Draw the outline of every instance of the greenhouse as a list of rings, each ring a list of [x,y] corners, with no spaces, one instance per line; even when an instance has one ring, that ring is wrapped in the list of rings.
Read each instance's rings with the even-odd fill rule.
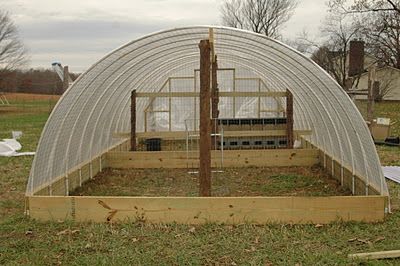
[[[298,222],[315,221],[329,222],[338,216],[356,220],[381,220],[387,207],[388,190],[373,141],[365,122],[353,102],[338,84],[312,60],[282,43],[259,34],[225,27],[197,26],[167,30],[148,35],[120,47],[105,56],[79,77],[62,97],[53,111],[42,133],[29,177],[26,194],[29,202],[27,209],[32,217],[50,219],[43,213],[51,213],[51,217],[68,217],[79,220],[89,220],[98,214],[78,214],[80,207],[87,211],[92,203],[105,208],[107,221],[120,214],[104,198],[78,197],[70,196],[71,192],[107,168],[182,168],[195,173],[200,171],[198,152],[202,146],[199,131],[202,110],[201,97],[202,83],[199,46],[200,40],[207,40],[211,45],[211,89],[211,147],[211,168],[220,171],[233,167],[273,167],[310,166],[318,164],[354,196],[339,198],[335,205],[348,205],[350,210],[331,209],[327,198],[310,198],[305,205],[312,209],[312,216],[317,217],[320,201],[333,213],[321,215],[314,220],[307,216],[296,220],[293,216],[282,220]],[[186,222],[184,215],[163,213],[162,219],[146,209],[179,205],[176,198],[164,198],[169,201],[157,203],[145,197],[131,198],[134,203],[116,197],[109,201],[135,212],[133,206],[143,204],[143,212],[149,220]],[[259,212],[262,208],[248,198],[231,198],[236,203],[228,204],[230,197],[212,198],[190,197],[181,199],[194,208],[207,209],[212,200],[223,200],[230,206],[240,204],[242,212],[248,204],[256,204]],[[296,200],[283,198],[279,202],[287,202],[294,209]],[[279,213],[269,219],[281,221]],[[214,219],[210,210],[210,220],[220,221],[220,217]],[[264,197],[267,207],[272,198]],[[64,209],[56,204],[66,204]],[[49,202],[53,197],[57,202]]]

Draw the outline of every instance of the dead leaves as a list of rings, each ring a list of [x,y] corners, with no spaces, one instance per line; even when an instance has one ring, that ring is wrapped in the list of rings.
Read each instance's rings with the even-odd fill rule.
[[[59,232],[56,234],[57,236],[68,235],[74,235],[80,232],[80,230],[76,229],[77,230],[66,229],[64,230],[63,230]]]
[[[378,236],[380,237],[375,238],[377,239],[371,240],[367,238],[366,239],[360,238],[354,238],[348,239],[348,242],[352,243],[365,244],[370,245],[370,246],[377,242],[379,242],[385,240],[385,237],[383,236]]]
[[[255,252],[256,250],[257,249],[253,246],[251,246],[250,249],[245,249],[245,251],[250,253],[251,252]]]

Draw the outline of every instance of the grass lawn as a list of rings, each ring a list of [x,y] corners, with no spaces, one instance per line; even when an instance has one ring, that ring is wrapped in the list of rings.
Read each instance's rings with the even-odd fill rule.
[[[347,259],[348,253],[400,249],[400,211],[396,211],[388,217],[384,223],[373,224],[357,223],[334,223],[322,226],[306,225],[286,225],[272,224],[261,226],[246,224],[234,226],[210,224],[195,226],[172,224],[160,224],[152,225],[134,221],[122,224],[104,224],[59,222],[42,223],[31,220],[24,217],[24,195],[26,183],[32,161],[31,157],[8,158],[0,157],[0,265],[52,265],[56,264],[77,265],[162,265],[200,264],[225,265],[400,265],[400,260],[386,260],[365,262]],[[0,138],[9,138],[12,130],[21,130],[25,133],[21,140],[25,151],[35,150],[40,133],[48,116],[47,100],[41,104],[21,112],[0,111]],[[400,148],[377,147],[383,164],[400,165]],[[400,199],[399,186],[389,181],[390,191],[394,200]],[[400,102],[381,109],[390,110],[390,115],[399,117]],[[163,183],[172,181],[166,178],[161,180],[154,179],[155,187],[162,192]],[[113,172],[120,183],[124,178],[124,173],[116,170],[107,170]],[[251,182],[242,190],[254,191],[257,182]],[[291,176],[295,182],[300,182],[298,176],[310,176],[306,173]],[[256,172],[254,176],[255,181],[260,173]],[[93,182],[103,182],[100,177]],[[310,178],[306,183],[316,181]],[[397,124],[395,132],[400,132]],[[322,185],[317,182],[315,186]]]

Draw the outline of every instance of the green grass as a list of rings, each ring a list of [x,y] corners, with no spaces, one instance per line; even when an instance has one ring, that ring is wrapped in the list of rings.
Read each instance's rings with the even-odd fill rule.
[[[390,118],[392,123],[394,123],[394,124],[391,128],[391,135],[398,136],[400,136],[400,102],[398,101],[394,101],[392,102],[384,102],[376,103],[374,107],[374,117]],[[361,114],[363,115],[364,119],[366,119],[367,115],[367,101],[358,101],[357,100],[356,105],[359,109]]]
[[[343,223],[339,222],[319,227],[311,225],[282,225],[272,224],[260,226],[245,224],[234,226],[210,224],[195,227],[184,225],[171,224],[167,225],[160,224],[152,225],[133,220],[122,224],[97,224],[89,223],[55,222],[41,223],[24,217],[24,193],[32,157],[8,158],[0,158],[0,265],[145,265],[305,265],[400,265],[400,260],[387,260],[366,262],[346,259],[348,253],[400,249],[400,212],[397,211],[387,217],[385,222],[376,224],[354,223]],[[43,106],[34,113],[0,112],[0,138],[10,137],[11,130],[21,130],[25,133],[21,140],[25,150],[32,150],[36,147],[40,132],[48,115]],[[382,162],[393,165],[398,164],[400,155],[399,150],[394,148],[378,147]],[[389,181],[390,192],[393,198],[400,199],[399,186]],[[288,181],[279,187],[291,186],[291,182],[296,180],[295,176],[285,174]],[[400,104],[392,106],[390,113],[393,117],[399,114]]]

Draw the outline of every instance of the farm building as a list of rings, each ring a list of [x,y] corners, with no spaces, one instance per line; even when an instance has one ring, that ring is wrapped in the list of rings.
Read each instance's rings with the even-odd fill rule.
[[[376,81],[379,82],[379,95],[383,100],[394,101],[400,101],[400,70],[389,66],[384,66],[386,67],[381,67],[376,69]],[[368,87],[368,72],[361,74],[359,81],[358,89],[366,91]],[[365,100],[368,98],[367,95],[357,95],[355,99],[361,99]]]
[[[387,203],[388,191],[374,144],[364,120],[349,97],[328,74],[308,58],[280,42],[255,33],[230,28],[198,26],[168,30],[152,34],[131,42],[109,53],[78,78],[63,96],[53,111],[42,133],[27,185],[27,211],[31,217],[41,219],[66,219],[102,221],[142,216],[151,221],[196,223],[200,212],[208,221],[227,222],[254,221],[260,223],[270,221],[293,222],[329,222],[336,219],[376,221],[383,219]],[[354,196],[346,197],[312,197],[308,198],[284,197],[110,197],[69,196],[71,192],[107,168],[184,168],[194,172],[202,169],[200,156],[204,138],[211,142],[210,166],[214,169],[237,167],[311,166],[318,163],[343,186],[348,188]],[[199,42],[208,41],[211,61],[208,65],[200,60]],[[199,131],[205,116],[209,117],[208,132]],[[203,94],[208,85],[212,90]]]

